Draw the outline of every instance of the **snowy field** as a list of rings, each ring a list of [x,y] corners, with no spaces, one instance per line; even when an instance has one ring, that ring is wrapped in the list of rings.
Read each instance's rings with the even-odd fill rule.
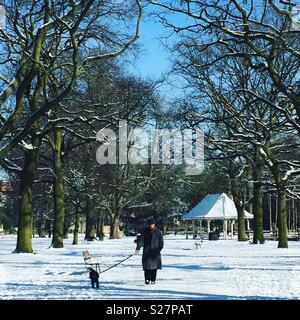
[[[37,254],[11,254],[15,247],[16,240],[15,236],[0,236],[0,299],[157,299],[300,299],[300,243],[290,242],[289,249],[277,249],[277,242],[268,242],[263,245],[251,245],[247,243],[240,243],[234,240],[204,241],[201,248],[196,249],[194,240],[187,240],[182,236],[170,236],[165,238],[165,247],[162,252],[163,269],[158,271],[158,280],[156,285],[145,286],[141,266],[141,254],[134,256],[115,268],[103,273],[100,277],[100,289],[91,289],[88,277],[85,271],[81,250],[86,249],[101,262],[103,270],[133,253],[135,246],[133,237],[124,238],[119,240],[106,240],[102,242],[87,243],[81,239],[79,246],[71,246],[72,240],[66,240],[64,249],[49,249],[50,239],[34,239],[33,244]]]

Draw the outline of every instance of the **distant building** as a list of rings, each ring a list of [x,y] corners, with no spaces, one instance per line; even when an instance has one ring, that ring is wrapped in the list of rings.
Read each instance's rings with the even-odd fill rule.
[[[12,186],[11,186],[10,182],[8,182],[0,180],[0,192],[4,194],[8,194],[12,192],[13,190]]]
[[[238,220],[238,213],[234,201],[228,197],[225,193],[220,194],[209,194],[190,211],[184,215],[183,214],[182,220],[187,222],[192,220],[193,224],[193,228],[195,231],[195,221],[200,221],[200,227],[202,230],[202,221],[207,221],[207,226],[208,238],[210,231],[210,225],[211,221],[215,220],[219,220],[223,221],[223,227],[224,239],[227,239],[228,230],[228,222],[230,222],[231,230],[231,235],[233,238],[233,227],[234,223]],[[254,218],[253,214],[250,213],[245,210],[244,209],[245,219],[247,223],[247,228],[250,232],[250,224],[249,220]],[[188,236],[188,223],[187,225],[187,238]]]

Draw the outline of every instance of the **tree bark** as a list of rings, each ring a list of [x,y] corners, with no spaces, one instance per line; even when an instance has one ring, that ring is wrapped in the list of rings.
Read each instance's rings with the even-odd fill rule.
[[[164,223],[163,226],[163,235],[166,236],[167,234],[168,227],[167,223]]]
[[[63,248],[64,228],[65,211],[64,192],[64,186],[63,169],[61,156],[62,146],[62,129],[56,129],[54,135],[55,135],[54,140],[54,175],[55,173],[54,180],[54,186],[53,190],[54,202],[54,224],[52,246],[55,248]]]
[[[258,244],[258,243],[262,244],[264,243],[263,224],[263,207],[262,209],[263,201],[263,197],[262,188],[260,184],[261,183],[254,182],[253,197],[253,207],[254,223],[254,227],[253,244]]]
[[[278,248],[288,248],[288,236],[287,223],[286,200],[286,181],[282,179],[282,173],[279,165],[275,157],[271,151],[268,147],[267,152],[268,156],[272,163],[271,170],[276,184],[277,190],[277,203],[276,207],[277,217],[278,237]]]
[[[65,217],[64,226],[64,234],[63,239],[68,239],[68,233],[70,225],[70,223]]]
[[[48,238],[51,238],[52,236],[52,231],[50,218],[47,222],[47,228],[48,234]]]
[[[110,239],[119,239],[121,237],[120,228],[119,216],[116,214],[115,213],[112,217],[112,219],[110,227]]]
[[[248,239],[246,234],[245,221],[245,207],[243,201],[241,204],[238,198],[236,200],[234,196],[235,202],[234,200],[237,209],[238,217],[238,241],[247,241]]]
[[[253,159],[254,163],[252,168],[253,180],[254,181],[253,186],[253,206],[252,206],[254,218],[254,225],[253,244],[259,244],[257,243],[263,244],[265,239],[264,240],[263,227],[263,198],[261,178],[262,174],[262,160],[258,150],[255,147],[254,157]]]
[[[40,238],[44,238],[45,236],[45,226],[43,221],[40,221],[37,228],[38,234]]]
[[[73,239],[73,243],[71,244],[76,245],[78,244],[78,239],[80,223],[80,208],[78,204],[77,203],[75,210],[75,217],[74,228]]]
[[[32,246],[32,190],[34,177],[36,170],[36,165],[33,159],[29,153],[25,153],[25,164],[21,176],[21,180],[19,200],[19,222],[18,227],[17,246],[15,252],[20,253],[33,253]]]
[[[100,210],[98,219],[97,230],[97,236],[100,241],[103,241],[104,239],[104,231],[103,233],[104,225],[104,216],[102,211]]]
[[[95,224],[95,217],[91,207],[91,200],[87,195],[86,200],[86,227],[85,240],[90,241],[96,240],[95,239],[95,235],[96,231]]]
[[[231,161],[229,169],[230,181],[230,189],[232,197],[232,199],[234,202],[237,209],[238,219],[238,241],[247,241],[248,239],[246,234],[245,225],[245,213],[244,194],[244,190],[238,185],[236,183],[234,168],[234,165]],[[248,191],[247,189],[246,192]]]
[[[33,253],[32,244],[32,236],[33,232],[32,223],[32,192],[33,184],[35,176],[37,169],[37,160],[40,143],[40,139],[37,137],[33,137],[32,141],[33,149],[24,151],[25,160],[24,167],[21,174],[20,190],[19,199],[19,221],[18,226],[17,245],[15,251],[17,253]]]
[[[278,193],[278,248],[288,248],[288,237],[287,226],[286,207],[286,194],[285,190],[280,190],[279,188]]]

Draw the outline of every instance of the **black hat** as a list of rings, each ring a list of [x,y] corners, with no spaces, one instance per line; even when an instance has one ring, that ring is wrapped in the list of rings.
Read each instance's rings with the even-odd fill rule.
[[[151,218],[148,218],[147,221],[147,225],[154,224],[156,224],[155,220],[152,216]]]

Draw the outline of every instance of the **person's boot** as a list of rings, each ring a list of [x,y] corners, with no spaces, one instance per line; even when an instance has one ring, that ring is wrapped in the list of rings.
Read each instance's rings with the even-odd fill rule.
[[[148,285],[150,284],[150,281],[149,280],[145,280],[145,284]]]
[[[151,284],[155,284],[156,282],[155,281],[151,281]]]

